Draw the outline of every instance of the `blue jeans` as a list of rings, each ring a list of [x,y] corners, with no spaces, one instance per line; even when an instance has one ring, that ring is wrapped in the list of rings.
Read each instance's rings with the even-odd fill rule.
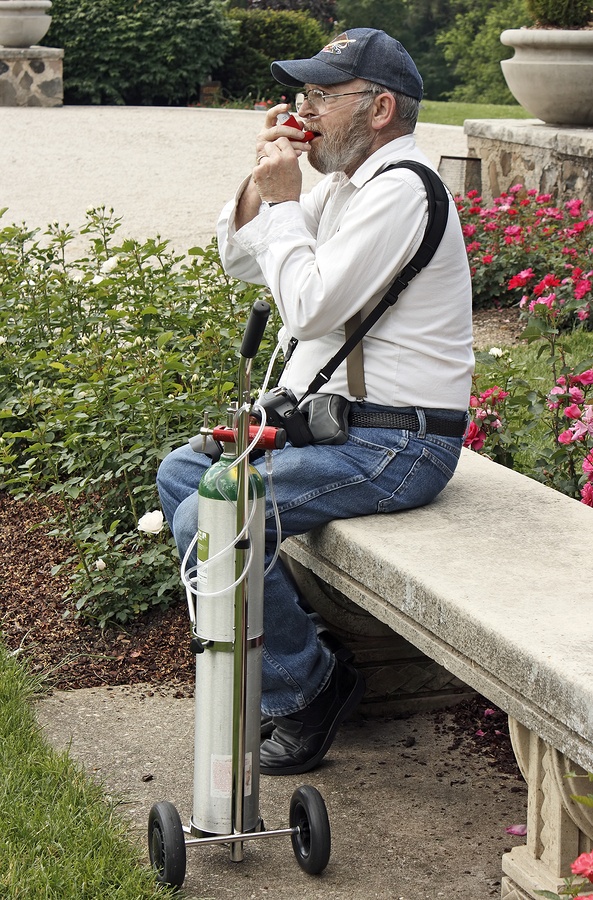
[[[440,493],[452,476],[459,457],[463,439],[395,429],[351,427],[348,441],[342,445],[310,445],[300,448],[289,446],[273,452],[273,478],[283,537],[304,533],[331,520],[380,513],[389,513],[428,504]],[[333,657],[318,639],[315,626],[300,604],[298,589],[279,558],[265,579],[264,602],[264,643],[262,681],[262,711],[269,715],[286,715],[297,712],[309,704],[325,686],[333,667]],[[198,504],[197,484],[211,460],[187,446],[172,451],[162,462],[156,477],[162,506],[182,559],[197,530]],[[276,520],[268,495],[266,501],[266,566],[276,547]],[[254,464],[265,477],[265,459],[261,458]],[[464,414],[450,412],[449,417],[461,420]],[[372,410],[387,408],[364,404],[362,408]],[[424,419],[423,410],[416,410],[422,423]]]

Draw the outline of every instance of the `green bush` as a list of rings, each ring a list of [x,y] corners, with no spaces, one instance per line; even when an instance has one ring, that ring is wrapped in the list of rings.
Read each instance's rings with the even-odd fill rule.
[[[530,13],[538,24],[544,26],[549,26],[566,29],[585,27],[592,18],[592,11],[591,0],[527,0],[527,5]]]
[[[230,46],[235,28],[226,15],[223,0],[143,0],[134,4],[124,0],[53,0],[52,23],[46,43],[64,48],[64,90],[66,103],[153,105],[185,105],[199,96],[199,86],[219,63]]]
[[[276,59],[303,58],[315,55],[327,41],[327,36],[319,24],[310,16],[303,12],[264,10],[247,11],[233,8],[229,13],[229,19],[238,26],[238,32],[233,46],[213,76],[221,82],[226,95],[237,98],[243,98],[249,95],[255,100],[273,99],[278,101],[282,95],[294,93],[278,84],[270,73],[270,63]]]
[[[321,24],[323,28],[330,31],[337,18],[336,9],[336,0],[236,0],[229,5],[235,7],[252,10],[289,10],[305,12]]]
[[[122,623],[152,607],[165,607],[181,593],[174,544],[166,527],[156,534],[139,531],[139,519],[160,506],[155,486],[156,467],[167,452],[198,432],[205,408],[224,423],[226,406],[236,397],[237,352],[252,303],[264,294],[263,289],[237,282],[224,274],[215,247],[191,250],[187,258],[169,253],[161,240],[115,242],[118,221],[105,209],[88,212],[89,256],[71,261],[65,259],[73,233],[51,226],[43,243],[26,227],[8,226],[0,230],[0,463],[0,486],[21,497],[37,491],[59,499],[53,533],[63,538],[73,550],[68,563],[73,572],[70,594],[74,611],[104,623],[111,619]],[[270,321],[254,371],[254,385],[260,383],[279,325]]]

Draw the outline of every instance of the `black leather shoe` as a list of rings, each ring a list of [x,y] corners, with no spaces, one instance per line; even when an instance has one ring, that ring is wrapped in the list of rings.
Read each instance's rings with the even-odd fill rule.
[[[260,748],[260,770],[263,775],[288,775],[304,773],[316,767],[328,751],[343,720],[355,709],[364,694],[365,684],[363,676],[350,664],[336,657],[333,673],[327,685],[309,706],[297,713],[281,717],[273,717],[274,730],[271,737],[263,741]]]
[[[272,717],[265,714],[261,712],[261,730],[260,728],[261,739],[263,740],[271,735],[274,729],[273,721]]]

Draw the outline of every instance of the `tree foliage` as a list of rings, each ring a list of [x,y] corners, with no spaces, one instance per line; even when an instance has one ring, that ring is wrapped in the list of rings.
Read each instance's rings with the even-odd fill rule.
[[[413,57],[423,78],[425,98],[432,100],[445,100],[450,98],[462,101],[504,103],[514,102],[505,84],[500,68],[500,60],[513,52],[500,44],[499,35],[506,28],[530,24],[524,0],[499,0],[495,3],[490,0],[338,0],[339,25],[343,28],[362,27],[381,28],[401,42]]]
[[[494,7],[489,0],[458,0],[455,4],[456,14],[452,26],[437,37],[437,44],[443,48],[445,58],[458,80],[456,87],[450,93],[449,98],[462,102],[513,103],[513,98],[505,83],[499,61],[512,55],[512,50],[500,44],[500,34],[504,29],[530,24],[524,0],[500,0]]]
[[[338,0],[339,28],[369,27],[380,28],[399,40],[412,55],[423,77],[425,97],[435,100],[443,100],[455,84],[455,79],[445,59],[443,50],[436,42],[436,35],[452,21],[451,0],[370,0]]]

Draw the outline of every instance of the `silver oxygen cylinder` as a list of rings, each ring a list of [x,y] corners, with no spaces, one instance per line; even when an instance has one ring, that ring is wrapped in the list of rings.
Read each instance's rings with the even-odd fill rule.
[[[249,465],[249,548],[246,555],[248,569],[245,647],[246,687],[244,721],[240,722],[237,712],[237,694],[235,653],[235,624],[236,582],[241,575],[241,566],[237,567],[237,548],[233,547],[237,534],[238,467],[233,465],[234,453],[226,452],[203,476],[199,485],[197,598],[194,634],[205,649],[196,656],[194,790],[191,832],[197,836],[234,833],[234,792],[242,791],[242,826],[244,831],[256,830],[259,822],[259,767],[261,676],[263,636],[263,583],[265,527],[265,492],[262,476]],[[237,746],[244,747],[244,785],[237,785],[233,762]],[[237,741],[237,728],[243,728],[241,742]],[[228,551],[214,559],[226,547]]]

